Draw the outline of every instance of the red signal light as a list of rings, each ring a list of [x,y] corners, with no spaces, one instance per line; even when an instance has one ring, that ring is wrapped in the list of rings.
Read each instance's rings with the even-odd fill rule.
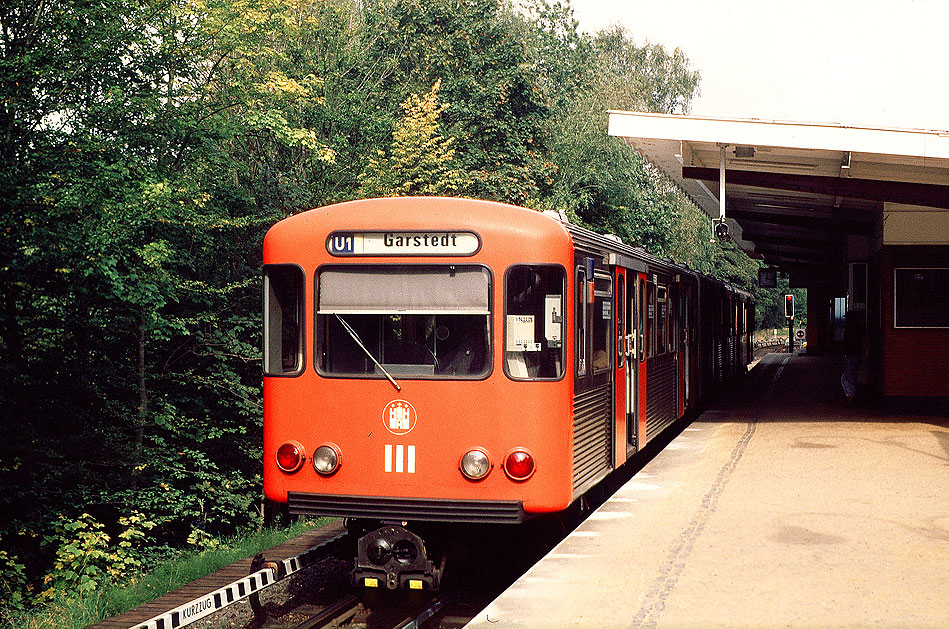
[[[302,445],[294,441],[282,444],[278,449],[276,455],[276,461],[278,468],[287,473],[293,473],[297,471],[302,467],[306,457],[305,452]]]
[[[528,480],[534,472],[535,466],[532,455],[524,449],[519,448],[510,452],[505,459],[504,466],[505,473],[513,480],[518,481]]]

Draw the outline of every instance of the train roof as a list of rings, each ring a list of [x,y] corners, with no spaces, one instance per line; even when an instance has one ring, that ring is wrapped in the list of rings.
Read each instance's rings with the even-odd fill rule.
[[[400,217],[399,230],[455,230],[469,227],[484,231],[503,232],[513,237],[528,239],[540,236],[570,236],[578,250],[611,257],[610,262],[645,271],[647,267],[704,278],[749,297],[748,293],[716,278],[702,274],[684,264],[657,257],[642,248],[625,243],[614,235],[604,235],[569,222],[564,214],[550,211],[544,212],[499,202],[456,197],[389,197],[357,200],[328,205],[299,213],[277,222],[268,232],[264,243],[278,241],[291,248],[304,247],[317,233],[324,236],[338,229],[357,231],[361,229],[377,231],[379,225],[391,224],[394,212],[406,211]],[[512,214],[517,214],[517,220],[512,220]]]
[[[390,197],[355,200],[328,205],[296,214],[275,224],[268,233],[276,237],[285,237],[295,232],[306,232],[309,237],[313,236],[313,229],[336,230],[368,230],[379,231],[379,226],[391,224],[394,216],[399,215],[398,230],[419,231],[438,229],[457,230],[477,225],[478,229],[504,231],[514,235],[540,232],[565,234],[565,227],[534,210],[498,202],[464,198],[440,197]],[[512,213],[518,214],[517,220],[512,220]]]
[[[585,243],[591,247],[606,248],[627,258],[616,262],[624,262],[627,267],[636,268],[635,260],[649,265],[652,268],[660,267],[669,272],[684,273],[721,286],[726,290],[736,293],[750,300],[753,296],[746,291],[711,275],[704,274],[690,267],[684,263],[679,263],[667,258],[661,258],[650,253],[641,247],[629,245],[616,236],[611,234],[603,235],[583,227],[572,224],[566,221],[566,216],[558,218],[564,223],[578,245]],[[547,212],[549,216],[555,213]]]

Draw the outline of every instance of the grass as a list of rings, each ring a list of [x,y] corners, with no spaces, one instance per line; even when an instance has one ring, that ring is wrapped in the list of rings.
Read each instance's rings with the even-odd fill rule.
[[[786,326],[782,328],[767,328],[755,331],[753,337],[755,341],[761,341],[767,344],[770,341],[776,340],[779,343],[783,343],[788,337],[788,328]],[[777,334],[773,334],[776,330]]]
[[[6,618],[0,618],[0,626],[28,629],[44,629],[52,627],[67,629],[79,629],[109,617],[125,612],[234,562],[254,555],[325,523],[325,519],[314,521],[302,521],[282,529],[270,529],[224,540],[215,548],[183,554],[176,559],[164,563],[131,585],[103,587],[82,598],[58,600],[38,609],[14,614]]]

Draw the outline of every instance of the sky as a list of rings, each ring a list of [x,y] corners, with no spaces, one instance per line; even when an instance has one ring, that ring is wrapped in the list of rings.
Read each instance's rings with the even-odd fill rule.
[[[669,52],[679,47],[701,74],[700,95],[692,101],[691,114],[696,115],[835,123],[891,128],[949,130],[949,3],[944,0],[781,0],[572,0],[571,4],[582,31],[593,33],[612,24],[624,25],[637,43],[661,43]]]

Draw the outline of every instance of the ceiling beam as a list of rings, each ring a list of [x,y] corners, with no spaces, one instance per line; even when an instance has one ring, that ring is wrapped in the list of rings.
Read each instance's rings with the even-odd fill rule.
[[[764,232],[752,232],[747,229],[743,229],[742,234],[742,240],[752,241],[755,245],[756,250],[760,250],[760,246],[770,243],[777,244],[799,245],[804,243],[811,248],[819,248],[822,250],[832,243],[832,238],[824,233],[819,234],[815,232],[804,234],[783,234]]]
[[[949,186],[933,184],[809,175],[786,174],[760,171],[725,169],[725,184],[743,185],[755,187],[860,199],[916,205],[949,209]],[[720,171],[714,168],[694,167],[682,167],[682,178],[706,181],[718,181]]]
[[[808,260],[802,260],[789,257],[773,256],[768,256],[764,259],[767,265],[780,268],[784,273],[805,273],[826,274],[826,263]]]
[[[768,259],[783,264],[822,267],[824,266],[824,262],[811,258],[802,258],[786,253],[774,253],[764,256]]]
[[[882,210],[882,204],[873,204],[875,207],[858,207],[853,205],[854,200],[850,199],[848,204],[835,205],[835,200],[829,197],[809,196],[792,197],[788,196],[772,196],[764,197],[754,194],[732,193],[728,201],[729,207],[733,207],[777,214],[813,216],[817,215],[830,216],[836,216],[845,215],[854,218],[871,221],[876,221]]]
[[[741,224],[743,228],[748,224],[773,225],[798,228],[811,231],[846,233],[857,235],[873,235],[873,222],[858,220],[835,220],[829,217],[815,217],[775,214],[762,211],[753,211],[729,208],[728,216]],[[754,232],[754,228],[749,227]]]
[[[798,256],[804,259],[815,260],[824,260],[827,256],[825,249],[817,249],[805,246],[799,246],[787,244],[768,243],[759,247],[756,243],[755,251],[765,256],[770,254]]]

